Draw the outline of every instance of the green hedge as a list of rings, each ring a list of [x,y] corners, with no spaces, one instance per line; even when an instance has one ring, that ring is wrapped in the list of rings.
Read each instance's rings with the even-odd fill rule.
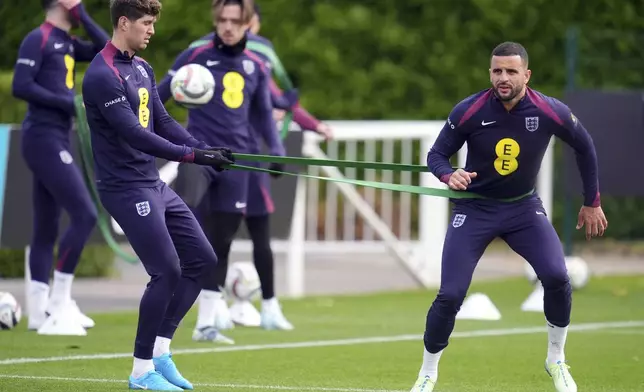
[[[497,0],[460,0],[456,2],[418,0],[394,1],[366,0],[350,2],[327,0],[296,2],[289,0],[258,0],[262,7],[263,27],[262,34],[270,38],[301,94],[303,105],[322,119],[444,119],[455,104],[466,96],[489,85],[488,69],[490,51],[502,40],[516,40],[527,46],[533,71],[531,85],[549,95],[561,97],[568,81],[566,35],[571,26],[579,28],[577,71],[574,76],[577,87],[644,89],[644,66],[641,48],[642,37],[633,32],[644,32],[644,15],[635,1],[607,0],[600,2],[570,0],[556,4],[553,0],[505,1],[501,10]],[[161,79],[175,58],[190,42],[212,30],[208,2],[181,0],[163,0],[164,10],[149,48],[141,54],[154,67],[157,79]],[[25,0],[20,2],[4,1],[0,3],[0,20],[9,22],[0,24],[0,69],[10,70],[15,62],[17,49],[24,35],[43,20],[38,0]],[[623,239],[644,238],[644,202],[638,198],[604,198],[604,207],[612,224],[607,235]],[[9,79],[6,74],[0,78],[0,123],[21,122],[25,107],[10,97]],[[109,28],[108,8],[104,0],[83,0],[96,21]],[[562,226],[562,195],[557,194],[553,221],[559,230]],[[170,104],[172,114],[180,120],[185,120],[185,111]]]
[[[112,277],[115,273],[115,258],[113,253],[107,246],[99,245],[89,245],[84,250],[75,273],[77,277]],[[25,249],[9,249],[5,248],[0,250],[0,278],[19,278],[23,277],[25,272],[24,268],[25,254]]]

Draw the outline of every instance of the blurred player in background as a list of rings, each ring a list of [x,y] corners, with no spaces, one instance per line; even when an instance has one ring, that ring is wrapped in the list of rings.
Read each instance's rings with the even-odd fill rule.
[[[577,388],[565,359],[564,349],[571,313],[571,288],[561,243],[535,190],[536,181],[543,157],[552,136],[558,137],[574,149],[583,184],[584,201],[579,213],[577,229],[586,226],[586,239],[604,234],[607,224],[600,202],[597,159],[593,142],[587,131],[566,105],[559,101],[527,87],[531,74],[528,65],[528,53],[519,43],[505,42],[493,49],[489,73],[492,87],[470,96],[455,106],[428,155],[428,165],[432,173],[453,190],[473,192],[487,199],[454,199],[453,217],[445,238],[442,262],[441,285],[437,296],[427,314],[422,367],[412,392],[431,392],[438,378],[438,363],[453,330],[456,316],[468,291],[476,265],[490,242],[499,236],[532,266],[544,289],[544,311],[547,324],[548,346],[545,368],[558,392],[576,392]],[[454,170],[449,160],[466,142],[468,147],[466,168]]]
[[[192,63],[200,64],[212,71],[215,81],[215,93],[211,101],[204,106],[189,110],[187,130],[196,137],[209,143],[228,147],[238,152],[250,153],[258,150],[255,130],[267,145],[271,155],[283,156],[285,152],[272,117],[272,103],[269,87],[270,75],[263,70],[264,66],[258,58],[245,50],[248,37],[247,31],[253,12],[252,0],[215,0],[212,5],[214,32],[209,40],[203,40],[200,45],[193,45],[179,55],[168,74],[160,84],[160,97],[165,101],[171,96],[170,85],[173,74],[185,64]],[[218,173],[181,164],[176,184],[177,191],[191,208],[197,211],[203,226],[219,259],[218,265],[212,272],[200,296],[197,324],[193,334],[193,340],[214,341],[230,341],[219,333],[216,322],[216,315],[221,312],[219,307],[228,310],[221,291],[225,284],[230,247],[248,207],[249,198],[250,172],[242,171]]]
[[[155,157],[211,167],[217,172],[235,161],[229,149],[214,148],[194,138],[167,113],[159,97],[152,67],[134,53],[146,48],[154,32],[154,25],[161,10],[161,3],[157,0],[110,0],[110,10],[114,33],[112,39],[88,67],[83,83],[83,93],[96,169],[96,182],[102,204],[122,228],[128,240],[151,278],[141,299],[138,324],[134,347],[132,372],[129,378],[129,388],[139,390],[190,390],[194,387],[177,370],[170,351],[171,341],[181,321],[193,305],[203,286],[204,276],[215,267],[217,258],[197,220],[181,198],[160,179]]]
[[[70,153],[70,135],[74,113],[75,63],[91,61],[109,38],[106,32],[92,20],[79,0],[42,0],[42,5],[46,13],[45,22],[26,36],[20,46],[13,79],[13,96],[28,102],[28,110],[22,126],[22,154],[33,175],[33,193],[34,225],[29,258],[31,281],[28,291],[28,329],[39,329],[46,322],[47,316],[63,310],[70,311],[84,328],[94,327],[94,321],[82,314],[71,297],[71,290],[74,273],[83,249],[95,225],[97,212],[84,183],[83,178]],[[57,241],[60,215],[63,208],[70,217],[70,225],[58,243],[58,257],[49,298],[49,282],[53,258],[53,250]],[[92,42],[83,41],[70,35],[70,29],[83,25]]]
[[[274,211],[274,205],[270,193],[270,177],[268,173],[250,172],[247,207],[244,220],[253,245],[253,259],[261,284],[262,297],[261,320],[260,325],[266,329],[292,330],[293,326],[284,316],[275,294],[274,275],[274,255],[271,247],[270,216]],[[291,111],[295,122],[303,130],[314,131],[329,140],[332,136],[332,130],[329,125],[318,120],[299,104],[296,91],[282,91],[272,78],[270,84],[274,118],[277,122],[283,119],[286,111]],[[261,24],[260,6],[255,2],[253,15],[250,21],[247,45],[247,49],[261,61],[269,75],[276,69],[283,69],[283,65],[274,50],[273,44],[266,38],[259,35]],[[243,307],[243,314],[231,314],[224,298],[217,295],[215,325],[216,329],[232,329],[235,321],[243,325],[248,318],[253,319],[248,311],[257,312],[254,308]],[[219,260],[217,276],[221,285],[225,283],[229,263]],[[190,47],[197,47],[208,43],[215,37],[213,32],[192,43]],[[257,129],[263,126],[259,117],[252,114],[251,123],[255,134],[261,132]],[[263,151],[256,135],[251,154],[258,154]],[[276,164],[273,169],[281,169]]]

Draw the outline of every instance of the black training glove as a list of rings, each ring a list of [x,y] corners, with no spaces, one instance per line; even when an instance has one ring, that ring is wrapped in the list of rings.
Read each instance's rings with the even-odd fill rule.
[[[194,163],[198,165],[208,166],[212,166],[216,171],[222,171],[226,168],[222,167],[225,165],[229,165],[234,163],[234,157],[231,161],[226,155],[230,155],[232,159],[232,154],[229,149],[226,153],[226,151],[221,149],[202,150],[194,148],[193,150],[194,154]]]
[[[284,165],[280,163],[270,163],[268,169],[272,171],[284,172]],[[276,173],[273,172],[269,173],[271,177],[276,178],[278,178],[282,176],[282,173]]]
[[[235,159],[231,150],[227,147],[208,147],[207,150],[212,151],[216,151],[220,152],[223,156],[233,163],[235,163]]]

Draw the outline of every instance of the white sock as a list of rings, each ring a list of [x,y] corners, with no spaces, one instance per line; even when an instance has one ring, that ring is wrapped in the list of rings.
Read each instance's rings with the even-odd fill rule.
[[[49,289],[49,285],[41,282],[32,280],[29,285],[29,298],[27,299],[27,303],[29,319],[29,324],[30,328],[38,328],[45,321],[46,317],[45,313],[48,305]]]
[[[276,297],[272,297],[274,298],[267,299],[263,299],[262,302],[262,309],[270,309],[274,307],[279,307],[279,303]]]
[[[157,336],[155,341],[153,353],[153,357],[156,358],[161,356],[165,354],[169,354],[170,352],[170,347],[171,339],[163,337]]]
[[[133,369],[131,374],[133,378],[138,378],[142,376],[148,372],[155,370],[152,359],[141,359],[134,357],[133,365]]]
[[[74,274],[63,273],[56,270],[54,273],[50,302],[50,307],[55,307],[60,306],[65,304],[69,301],[71,301],[71,293],[72,283],[74,278]]]
[[[568,327],[558,327],[551,324],[547,322],[548,336],[548,344],[547,363],[555,363],[559,361],[564,362],[565,360],[564,347],[566,342]]]
[[[434,354],[428,352],[426,348],[424,348],[423,359],[423,363],[419,372],[419,377],[424,377],[429,376],[432,381],[436,382],[438,376],[438,364],[441,356],[444,350]]]
[[[198,329],[214,325],[216,314],[216,301],[222,299],[222,293],[220,292],[209,290],[202,290],[199,297],[198,304],[198,317],[196,327]]]

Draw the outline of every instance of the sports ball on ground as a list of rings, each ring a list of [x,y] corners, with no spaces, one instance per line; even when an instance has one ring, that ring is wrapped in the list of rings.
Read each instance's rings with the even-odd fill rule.
[[[12,329],[17,326],[20,321],[21,317],[21,308],[13,295],[7,292],[0,292],[0,330],[8,330]]]
[[[258,274],[253,263],[251,262],[234,262],[229,268],[226,280],[226,290],[233,299],[237,301],[250,301],[258,297],[261,292],[261,286]]]

